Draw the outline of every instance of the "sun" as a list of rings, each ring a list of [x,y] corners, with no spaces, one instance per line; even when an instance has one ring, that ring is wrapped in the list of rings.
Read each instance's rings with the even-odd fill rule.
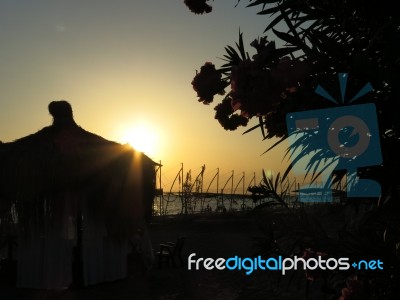
[[[123,134],[122,141],[123,143],[127,143],[134,148],[134,149],[144,153],[149,156],[153,156],[157,154],[158,140],[158,136],[156,131],[151,127],[147,125],[143,124],[139,124],[125,129]]]

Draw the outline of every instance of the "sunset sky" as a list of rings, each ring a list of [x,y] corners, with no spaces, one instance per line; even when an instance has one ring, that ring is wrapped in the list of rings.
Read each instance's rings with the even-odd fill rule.
[[[245,173],[250,180],[254,171],[260,180],[262,169],[277,171],[281,170],[284,147],[265,155],[260,155],[271,145],[271,141],[263,141],[260,133],[255,131],[243,136],[244,128],[231,132],[225,131],[214,118],[214,103],[208,106],[199,103],[190,83],[196,72],[208,60],[219,66],[224,62],[217,57],[222,57],[226,45],[233,45],[238,39],[239,28],[243,31],[246,46],[255,38],[262,36],[267,17],[255,15],[259,8],[244,8],[248,1],[243,1],[235,8],[236,1],[217,0],[211,3],[214,12],[201,16],[192,14],[181,0],[160,1],[104,0],[69,1],[49,0],[25,1],[3,0],[0,5],[0,102],[0,141],[7,142],[35,132],[51,123],[51,117],[47,110],[48,103],[54,100],[65,99],[72,104],[76,122],[85,129],[117,142],[125,143],[131,140],[143,141],[145,136],[151,143],[145,151],[154,160],[163,164],[163,179],[164,189],[169,186],[183,162],[185,171],[192,169],[193,174],[198,174],[202,165],[206,165],[206,180],[214,175],[216,168],[220,169],[221,179],[228,178],[233,170],[238,179]],[[249,45],[248,52],[254,53]]]

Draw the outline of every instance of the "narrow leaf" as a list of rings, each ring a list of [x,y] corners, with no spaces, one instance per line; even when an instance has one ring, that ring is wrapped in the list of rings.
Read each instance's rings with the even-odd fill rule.
[[[298,38],[287,33],[278,31],[274,29],[272,29],[272,30],[277,37],[286,42],[292,45],[296,46],[304,51],[305,53],[309,53],[311,49],[301,40]]]
[[[283,137],[276,142],[271,146],[264,152],[262,153],[264,154],[266,153],[281,143],[286,139],[287,139],[288,136],[285,136]]]
[[[284,18],[284,16],[283,15],[279,15],[272,21],[271,21],[264,31],[265,32],[266,32],[272,28],[277,24],[283,20]]]

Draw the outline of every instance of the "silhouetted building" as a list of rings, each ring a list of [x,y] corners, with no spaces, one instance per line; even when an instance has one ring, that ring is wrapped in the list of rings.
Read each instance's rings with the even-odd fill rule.
[[[128,239],[146,230],[146,221],[151,215],[155,186],[155,164],[150,158],[126,145],[122,145],[105,139],[81,128],[74,121],[71,105],[65,101],[55,101],[50,103],[49,110],[53,118],[53,124],[35,133],[12,142],[0,144],[0,231],[3,235],[12,234],[17,235],[17,286],[28,288],[65,288],[74,283],[86,285],[115,280],[126,276],[127,270]]]

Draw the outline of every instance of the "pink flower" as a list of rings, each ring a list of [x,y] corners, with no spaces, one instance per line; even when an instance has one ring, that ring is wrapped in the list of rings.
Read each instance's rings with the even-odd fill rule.
[[[338,299],[341,300],[350,300],[351,294],[350,290],[347,288],[343,288],[342,290],[342,294],[340,298]]]
[[[253,56],[253,60],[258,64],[263,66],[271,62],[271,54],[272,56],[276,49],[274,42],[268,42],[267,37],[263,37],[259,39],[255,39],[250,45],[256,49],[258,53]]]
[[[219,104],[214,108],[216,112],[215,117],[215,119],[217,119],[221,125],[225,130],[234,130],[238,128],[240,126],[246,126],[248,122],[248,118],[242,115],[234,114],[234,111],[232,107],[231,102],[232,100],[228,97],[227,97]]]
[[[209,1],[210,0],[184,0],[184,2],[186,5],[193,13],[198,14],[210,13],[212,11],[212,7],[205,2]]]
[[[250,116],[265,115],[275,107],[280,100],[280,95],[283,91],[277,88],[271,80],[270,71],[260,67],[256,62],[249,60],[244,60],[239,65],[232,69],[231,76],[231,91],[232,98],[235,104],[240,103],[240,109]]]
[[[309,74],[309,70],[308,65],[304,62],[297,59],[291,59],[286,56],[281,59],[278,64],[275,68],[271,70],[271,76],[274,81],[279,82],[282,87],[289,88],[297,86],[299,82],[303,81]]]
[[[363,281],[359,280],[357,276],[353,276],[355,277],[348,278],[346,281],[346,287],[342,289],[342,294],[339,299],[340,300],[365,300],[369,298],[367,290]]]
[[[308,74],[308,67],[304,62],[297,60],[293,60],[288,57],[284,57],[277,64],[273,64],[270,68],[265,67],[259,60],[245,60],[239,63],[236,67],[232,68],[231,77],[231,86],[232,106],[235,110],[239,109],[244,113],[250,117],[260,115],[265,116],[275,111],[278,105],[291,94],[297,92],[298,88],[300,82],[304,81]],[[267,47],[271,44],[267,44],[265,53],[270,53],[275,47]],[[261,44],[257,44],[257,48],[264,47],[264,42]]]
[[[304,258],[306,260],[310,258],[326,257],[328,256],[327,253],[323,252],[316,252],[309,248],[307,248],[304,252],[302,258]],[[320,277],[322,277],[323,270],[316,268],[318,269],[312,270],[306,270],[305,273],[307,279],[311,281],[312,281]]]
[[[235,100],[232,99],[231,104],[233,111],[235,111],[239,109],[240,109],[241,105],[241,103],[239,101]]]
[[[222,76],[220,72],[218,72],[213,63],[207,62],[201,67],[200,72],[196,71],[196,75],[192,82],[193,89],[197,92],[197,96],[199,97],[199,102],[203,102],[204,104],[208,104],[212,102],[214,95],[218,94],[222,95],[226,92],[224,90],[226,83],[222,80]]]

